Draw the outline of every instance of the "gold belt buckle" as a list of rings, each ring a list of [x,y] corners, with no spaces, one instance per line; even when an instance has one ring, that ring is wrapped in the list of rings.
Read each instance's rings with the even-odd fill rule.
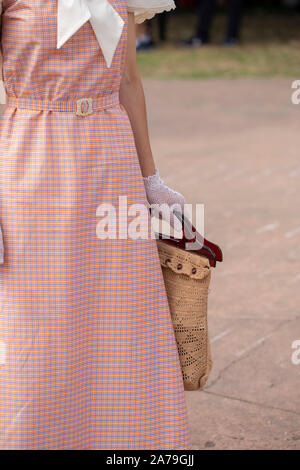
[[[93,111],[93,102],[92,98],[81,98],[83,99],[78,99],[76,102],[76,115],[82,116],[86,116],[92,113]],[[86,109],[83,108],[87,107],[86,108]]]

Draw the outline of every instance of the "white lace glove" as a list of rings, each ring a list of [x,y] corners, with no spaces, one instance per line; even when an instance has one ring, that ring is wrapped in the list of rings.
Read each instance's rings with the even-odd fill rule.
[[[178,219],[173,213],[172,210],[173,209],[183,212],[189,217],[189,214],[185,208],[184,210],[185,199],[183,195],[167,186],[160,177],[157,167],[155,170],[155,174],[147,177],[143,177],[147,198],[150,205],[151,206],[156,204],[160,206],[161,217],[171,225],[175,230],[180,231],[182,227],[182,223]],[[154,206],[154,215],[156,212]]]

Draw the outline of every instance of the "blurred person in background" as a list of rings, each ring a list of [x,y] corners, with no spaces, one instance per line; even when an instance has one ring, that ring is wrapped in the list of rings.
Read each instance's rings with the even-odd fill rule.
[[[147,50],[152,49],[156,46],[155,42],[152,40],[151,21],[152,20],[147,20],[149,21],[144,21],[143,23],[139,24],[136,25],[136,50],[139,51]]]
[[[165,11],[157,15],[157,17],[152,20],[145,21],[144,23],[138,24],[136,26],[136,47],[137,51],[142,51],[152,49],[157,46],[153,39],[153,25],[157,19],[158,31],[158,36],[160,41],[166,41],[166,36],[167,20],[168,12]]]
[[[214,15],[215,14],[217,1],[215,0],[197,0],[196,5],[197,22],[196,27],[195,35],[188,39],[180,42],[180,45],[184,47],[195,47],[204,45],[210,43],[210,32]],[[235,45],[239,43],[239,38],[242,14],[243,6],[243,0],[228,0],[228,19],[226,35],[222,43],[225,46]]]
[[[226,46],[234,45],[238,44],[240,40],[240,33],[242,16],[243,6],[243,0],[229,0],[228,13],[228,19],[227,30],[225,38],[222,44]]]

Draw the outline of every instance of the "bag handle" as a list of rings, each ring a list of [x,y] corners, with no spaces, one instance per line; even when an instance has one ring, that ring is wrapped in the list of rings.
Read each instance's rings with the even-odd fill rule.
[[[223,256],[222,251],[220,247],[214,243],[206,239],[201,235],[199,233],[188,218],[184,216],[183,212],[180,212],[176,210],[173,210],[174,215],[178,218],[182,225],[183,236],[179,239],[174,237],[171,235],[166,236],[165,234],[155,232],[156,237],[164,240],[168,243],[175,244],[179,247],[187,251],[192,251],[196,254],[207,257],[211,266],[214,267],[216,266],[216,262],[223,262]],[[152,209],[150,206],[150,214],[152,213]]]

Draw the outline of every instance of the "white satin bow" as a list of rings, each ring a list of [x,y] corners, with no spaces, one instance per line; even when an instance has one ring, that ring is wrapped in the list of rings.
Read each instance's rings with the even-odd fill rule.
[[[58,0],[57,23],[57,48],[60,48],[85,22],[90,21],[102,51],[107,67],[110,67],[113,57],[123,30],[124,21],[118,13],[107,0]]]

